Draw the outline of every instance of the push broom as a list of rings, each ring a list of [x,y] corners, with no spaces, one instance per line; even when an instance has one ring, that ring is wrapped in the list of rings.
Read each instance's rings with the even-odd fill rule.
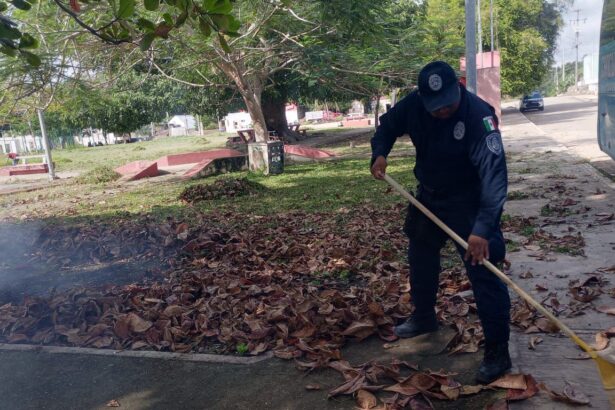
[[[482,263],[484,266],[497,276],[533,307],[546,317],[588,354],[596,362],[605,389],[615,389],[615,363],[601,356],[590,346],[586,343],[569,328],[529,295],[489,261],[485,259]],[[467,242],[453,231],[436,216],[424,206],[391,177],[385,174],[383,179],[404,197],[407,199],[433,222],[451,237],[457,243],[467,250],[468,246]]]

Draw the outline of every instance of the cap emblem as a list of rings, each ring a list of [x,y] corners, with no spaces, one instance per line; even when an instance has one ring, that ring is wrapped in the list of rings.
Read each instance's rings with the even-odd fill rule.
[[[442,87],[442,78],[437,74],[433,74],[429,76],[428,82],[429,86],[432,91],[439,91]]]

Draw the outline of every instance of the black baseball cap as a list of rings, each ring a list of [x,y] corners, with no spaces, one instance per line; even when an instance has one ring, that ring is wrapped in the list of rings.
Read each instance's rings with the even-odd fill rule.
[[[457,77],[452,67],[444,61],[436,61],[428,64],[419,72],[418,83],[419,93],[427,111],[432,112],[448,105],[452,105],[460,100],[460,90]]]

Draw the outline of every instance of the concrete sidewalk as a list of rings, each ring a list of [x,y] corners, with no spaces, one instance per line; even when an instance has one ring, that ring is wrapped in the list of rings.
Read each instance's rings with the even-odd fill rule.
[[[557,254],[549,255],[553,260],[540,260],[531,256],[534,251],[521,247],[521,251],[509,253],[508,258],[512,263],[510,277],[539,301],[545,299],[549,294],[564,305],[573,301],[568,292],[569,282],[576,279],[584,280],[599,268],[615,266],[615,234],[612,220],[600,221],[600,215],[608,215],[615,212],[615,184],[605,177],[561,143],[556,135],[547,135],[516,110],[508,109],[505,113],[502,131],[505,145],[509,156],[509,192],[522,192],[529,195],[529,199],[509,200],[505,207],[505,213],[512,216],[535,217],[544,230],[557,236],[567,233],[580,233],[585,241],[585,257]],[[582,390],[590,399],[594,408],[606,409],[615,407],[615,394],[603,390],[596,367],[592,360],[572,360],[565,357],[576,357],[580,351],[567,337],[539,334],[545,341],[534,350],[527,348],[531,336],[514,331],[511,343],[518,353],[515,364],[520,372],[529,373],[552,388],[562,390],[565,381],[577,382]],[[591,344],[596,332],[607,329],[615,325],[613,317],[588,308],[583,315],[568,318],[562,315],[561,320]],[[552,401],[543,393],[531,399],[511,405],[514,409],[524,408],[556,409],[567,408],[564,404]],[[541,211],[546,204],[555,204],[569,198],[579,203],[570,207],[570,214],[560,217],[541,217]],[[606,305],[615,306],[612,298],[604,294],[592,302],[595,306]],[[610,282],[608,289],[615,284],[615,275],[611,273],[602,275]],[[522,279],[520,275],[528,271],[532,272],[532,278]],[[537,291],[538,284],[548,287],[546,292]],[[515,235],[507,234],[508,239],[519,240]]]
[[[187,362],[157,359],[91,356],[82,354],[52,354],[41,352],[0,351],[0,409],[103,409],[110,400],[117,400],[124,409],[351,409],[355,407],[354,399],[345,397],[327,400],[327,392],[344,381],[336,371],[328,370],[306,373],[295,369],[293,363],[274,358],[250,365]],[[536,216],[543,229],[556,235],[566,232],[580,232],[585,240],[585,257],[557,253],[548,256],[556,260],[536,260],[529,248],[509,253],[508,259],[512,262],[511,278],[541,301],[551,291],[562,305],[569,303],[568,281],[579,278],[585,279],[598,268],[615,266],[613,221],[596,222],[599,215],[614,213],[615,185],[569,152],[557,139],[544,133],[515,110],[505,110],[503,131],[504,141],[509,154],[510,190],[528,193],[529,198],[507,202],[505,213],[514,216]],[[527,349],[529,336],[514,330],[511,345],[515,370],[530,374],[553,389],[561,391],[565,380],[577,383],[596,409],[608,409],[615,405],[615,397],[602,389],[596,368],[591,360],[574,360],[565,358],[575,356],[580,352],[568,338],[538,334],[545,340],[534,350]],[[443,351],[452,334],[451,329],[443,329],[436,333],[393,343],[394,348],[384,349],[382,341],[372,338],[360,343],[350,343],[343,353],[344,359],[355,365],[374,360],[402,359],[435,370],[441,368],[460,373],[455,379],[471,385],[483,353],[449,356]],[[562,319],[590,342],[595,332],[615,326],[613,317],[589,308],[584,315]],[[436,409],[480,409],[502,396],[502,392],[487,392],[452,402],[433,401]],[[516,409],[563,409],[572,407],[549,399],[543,392],[533,398],[510,406]],[[541,217],[541,207],[568,197],[579,203],[570,207],[572,214],[556,218]],[[610,295],[601,295],[593,305],[615,305]],[[308,384],[319,384],[323,390],[309,391],[304,388]],[[547,285],[549,292],[537,292],[536,284]],[[531,270],[534,278],[522,279],[520,274]],[[521,243],[520,235],[506,234],[509,239]],[[615,286],[614,273],[603,274]]]

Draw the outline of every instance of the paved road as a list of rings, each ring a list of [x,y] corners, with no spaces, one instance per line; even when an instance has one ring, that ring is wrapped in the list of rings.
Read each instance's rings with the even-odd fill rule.
[[[575,154],[581,159],[588,161],[597,168],[605,173],[615,176],[615,162],[599,149],[597,138],[597,96],[560,96],[556,97],[545,98],[545,111],[531,111],[525,113],[526,117],[551,138],[567,147],[571,153]]]

